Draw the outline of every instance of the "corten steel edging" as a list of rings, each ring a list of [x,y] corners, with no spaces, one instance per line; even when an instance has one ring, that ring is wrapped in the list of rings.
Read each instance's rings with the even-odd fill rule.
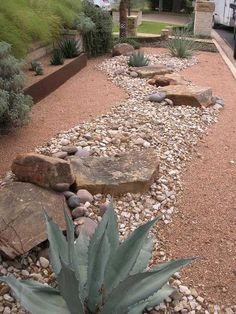
[[[47,96],[54,91],[69,79],[77,73],[87,65],[87,55],[86,53],[82,53],[72,61],[44,78],[41,80],[33,84],[24,90],[24,93],[31,96],[35,104]]]

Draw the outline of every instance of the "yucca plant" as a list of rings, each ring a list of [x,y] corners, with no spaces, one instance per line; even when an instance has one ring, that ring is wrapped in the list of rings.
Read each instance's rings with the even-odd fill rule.
[[[173,38],[168,40],[167,45],[167,47],[171,56],[181,58],[187,58],[191,56],[194,52],[195,51],[200,48],[200,44],[191,39],[190,40],[190,35],[187,31],[183,29],[184,30],[176,30],[176,31]]]
[[[147,66],[149,64],[149,60],[144,54],[142,51],[137,51],[139,52],[134,52],[130,57],[128,63],[129,66],[136,67],[140,67]]]
[[[52,52],[52,56],[50,61],[51,65],[60,65],[64,64],[64,57],[62,52],[61,49],[57,48],[54,48]]]
[[[0,277],[0,281],[8,284],[25,309],[35,314],[141,314],[146,307],[156,306],[172,293],[174,289],[168,285],[168,279],[181,268],[194,260],[192,259],[175,260],[160,264],[147,271],[146,269],[152,255],[153,239],[148,237],[148,233],[157,220],[153,220],[137,228],[124,242],[120,243],[116,217],[112,204],[103,217],[90,241],[82,231],[75,241],[74,234],[74,225],[72,220],[65,210],[65,217],[67,228],[67,239],[55,223],[46,215],[47,230],[50,243],[50,258],[54,272],[57,278],[58,288],[54,288],[31,280],[27,281],[17,279],[12,276],[6,277]]]
[[[80,53],[80,42],[74,39],[68,38],[63,40],[59,43],[59,47],[62,52],[64,57],[67,58],[72,58],[77,57]]]

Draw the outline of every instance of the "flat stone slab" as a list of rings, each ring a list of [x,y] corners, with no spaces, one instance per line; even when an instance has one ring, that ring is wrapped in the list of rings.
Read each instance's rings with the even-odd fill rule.
[[[146,66],[138,68],[139,67],[133,68],[133,71],[137,72],[139,77],[142,78],[152,78],[156,75],[163,75],[174,72],[173,71],[173,70],[169,68],[164,65],[155,65],[151,66]]]
[[[147,82],[152,85],[156,85],[157,87],[161,86],[176,85],[189,85],[189,82],[183,78],[184,77],[177,73],[169,73],[171,74],[160,75],[156,75],[151,79]]]
[[[69,157],[73,172],[74,172],[77,186],[81,189],[85,189],[94,194],[100,193],[104,194],[119,195],[130,192],[131,193],[137,193],[146,191],[158,176],[159,170],[159,160],[153,149],[148,149],[143,151],[132,151],[120,157],[90,157],[81,159],[75,156]]]
[[[166,97],[170,99],[174,102],[174,105],[181,106],[189,106],[202,108],[203,107],[207,107],[211,105],[212,103],[212,89],[207,87],[196,86],[190,85],[168,85],[170,86],[163,87],[158,90],[162,92],[166,93]]]
[[[13,182],[0,189],[0,253],[10,258],[14,258],[27,252],[34,247],[47,239],[46,227],[44,213],[44,209],[63,229],[65,228],[63,208],[67,207],[63,195],[55,192],[44,189],[30,183]]]

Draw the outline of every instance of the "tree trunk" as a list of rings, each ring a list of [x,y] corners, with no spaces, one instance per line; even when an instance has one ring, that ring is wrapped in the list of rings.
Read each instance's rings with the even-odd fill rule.
[[[119,9],[120,17],[120,37],[126,37],[127,35],[127,0],[121,0],[120,3]]]

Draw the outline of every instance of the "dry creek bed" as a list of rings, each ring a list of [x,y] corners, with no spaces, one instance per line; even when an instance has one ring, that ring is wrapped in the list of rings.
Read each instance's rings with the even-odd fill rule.
[[[144,195],[129,193],[114,200],[119,223],[120,238],[124,238],[139,225],[157,216],[161,216],[161,220],[151,232],[157,236],[153,256],[153,263],[166,261],[166,253],[162,244],[158,239],[158,228],[171,223],[177,198],[182,189],[181,176],[195,149],[197,142],[202,139],[210,126],[218,120],[219,111],[212,108],[200,109],[192,107],[169,106],[164,103],[159,104],[146,101],[148,95],[158,89],[148,84],[147,79],[133,78],[128,74],[127,57],[121,56],[106,60],[98,67],[105,72],[113,83],[125,89],[129,96],[127,100],[115,106],[110,113],[97,118],[90,122],[84,123],[59,134],[44,146],[36,149],[37,152],[50,155],[61,150],[62,146],[73,145],[91,151],[93,155],[102,156],[109,156],[118,155],[131,150],[144,150],[150,147],[154,148],[160,157],[160,179],[152,185],[150,190]],[[222,308],[227,314],[236,313],[236,305],[226,308],[213,304],[209,304],[206,298],[202,298],[193,287],[187,287],[181,280],[181,274],[177,273],[171,280],[172,285],[178,288],[177,293],[154,309],[150,309],[149,313],[221,313]],[[0,273],[4,275],[8,273],[14,273],[18,276],[25,278],[30,277],[46,283],[53,283],[54,279],[50,266],[42,264],[46,261],[35,262],[35,255],[38,248],[24,257],[23,261],[25,265],[24,269],[20,271],[17,260],[12,263],[4,262],[0,265]],[[198,63],[197,57],[182,60],[163,54],[148,56],[152,64],[164,64],[171,67],[177,72]],[[25,313],[10,295],[4,286],[5,291],[1,292],[0,301],[0,312],[6,313]],[[96,194],[94,204],[88,208],[88,215],[95,220],[101,219],[94,209],[105,196]]]

